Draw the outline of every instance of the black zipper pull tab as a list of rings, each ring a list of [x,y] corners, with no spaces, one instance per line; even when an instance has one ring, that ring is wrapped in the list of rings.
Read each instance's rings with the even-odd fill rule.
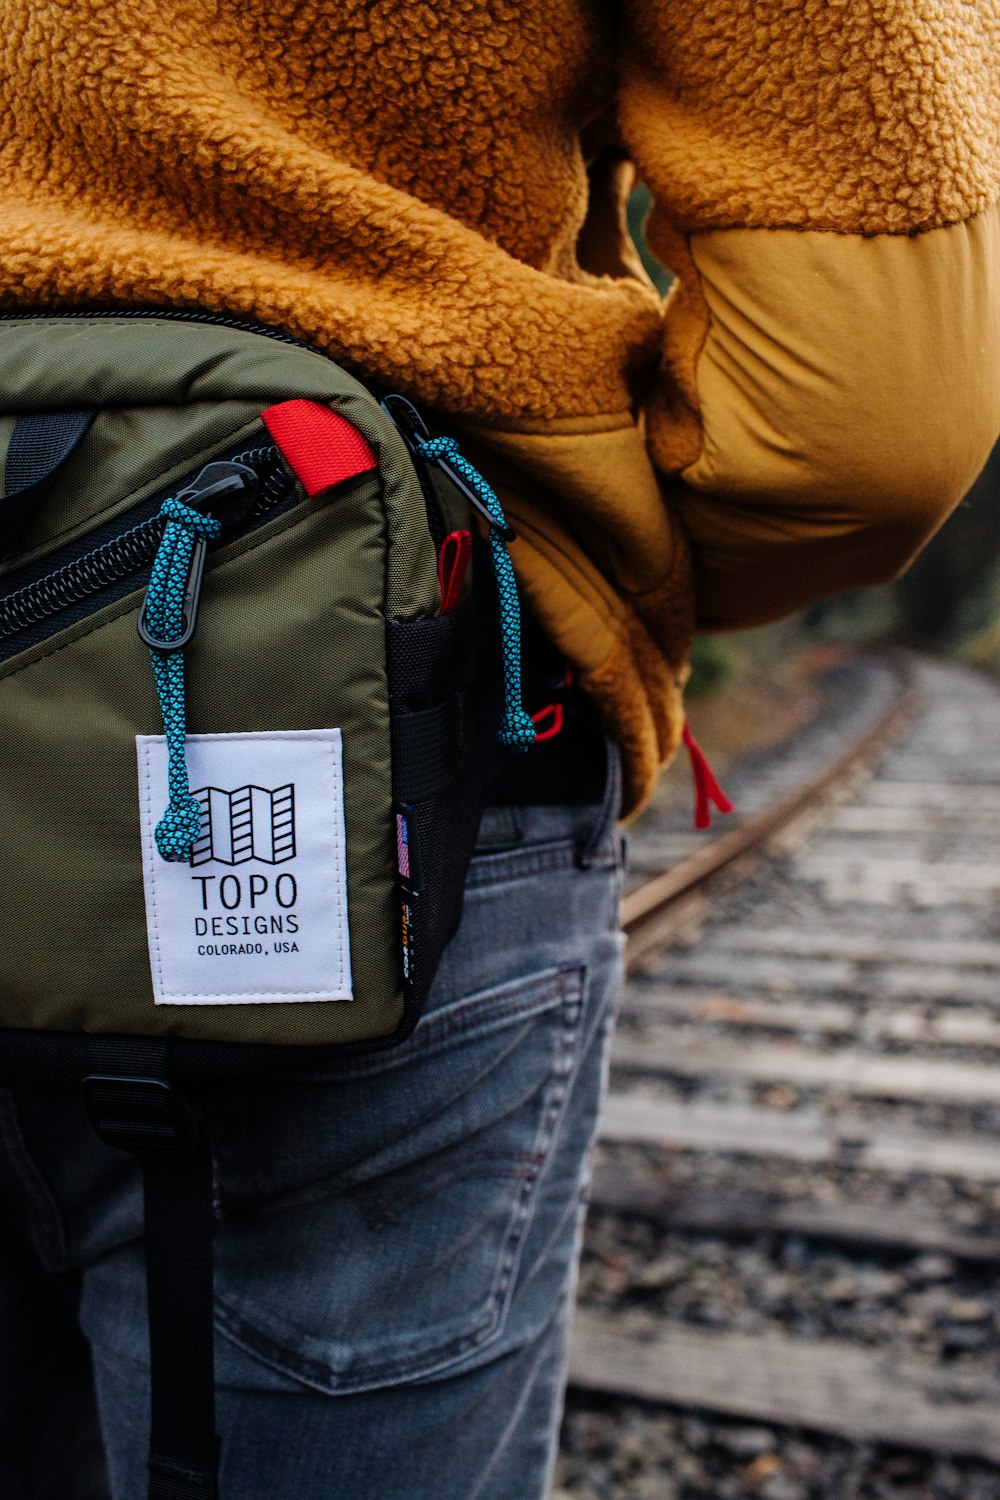
[[[414,450],[419,443],[430,438],[431,434],[421,413],[408,399],[397,393],[390,393],[381,401],[381,408],[389,417],[400,432],[409,447]]]
[[[171,653],[181,650],[191,639],[195,631],[208,542],[205,536],[195,536],[184,587],[181,631],[168,639],[153,632],[148,625],[149,597],[148,590],[139,614],[137,628],[140,638],[152,650],[162,653]]]
[[[434,463],[442,470],[493,532],[508,542],[517,540],[517,534],[499,510],[491,510],[474,487],[469,484],[461,471],[446,453],[439,453],[427,447],[432,441],[430,432],[421,414],[413,404],[404,397],[394,393],[385,397],[380,405],[399,430],[412,454],[428,463]]]
[[[429,458],[440,466],[464,496],[468,502],[487,524],[489,528],[506,542],[517,540],[517,533],[502,514],[491,510],[476,490],[470,485],[457,467],[448,456],[436,456],[432,454]]]
[[[203,468],[190,486],[176,495],[177,500],[217,519],[226,530],[239,525],[248,517],[257,499],[260,482],[258,473],[248,465],[232,460],[211,462]]]
[[[218,461],[205,465],[191,485],[164,504],[164,515],[168,508],[187,507],[218,522],[218,528],[229,529],[238,526],[247,518],[256,501],[259,488],[259,475],[247,465],[232,461]],[[137,626],[140,637],[151,649],[162,652],[173,652],[181,649],[189,642],[195,631],[209,537],[204,534],[195,534],[184,587],[180,630],[168,639],[152,630],[149,624],[149,590],[140,611]]]

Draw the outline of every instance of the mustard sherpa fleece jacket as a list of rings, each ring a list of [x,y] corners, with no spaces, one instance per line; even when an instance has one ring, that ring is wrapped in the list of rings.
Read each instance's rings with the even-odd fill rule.
[[[1000,4],[992,0],[324,0],[0,0],[0,301],[9,304],[155,303],[245,312],[325,347],[335,358],[440,410],[495,479],[520,534],[514,557],[526,596],[601,704],[626,753],[629,806],[638,805],[680,737],[680,684],[692,620],[716,629],[766,620],[831,591],[893,576],[960,498],[983,463],[1000,426]],[[654,192],[650,242],[679,278],[664,307],[644,279],[624,236],[623,201],[634,169]]]

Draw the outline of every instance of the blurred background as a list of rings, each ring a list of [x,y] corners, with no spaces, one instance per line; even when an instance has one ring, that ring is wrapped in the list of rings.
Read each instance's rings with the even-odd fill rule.
[[[692,828],[693,766],[683,755],[628,835],[629,867],[624,909],[629,968],[591,1194],[555,1500],[1000,1500],[1000,631],[1000,448],[962,505],[905,576],[892,585],[837,597],[767,629],[697,639],[688,698],[691,726],[736,808],[702,831]],[[629,223],[653,279],[666,292],[670,277],[649,255],[642,231],[649,195],[635,191]]]

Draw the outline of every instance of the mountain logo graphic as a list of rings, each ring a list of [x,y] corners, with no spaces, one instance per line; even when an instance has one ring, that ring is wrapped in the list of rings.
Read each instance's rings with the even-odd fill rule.
[[[239,865],[253,859],[271,864],[282,864],[296,856],[295,802],[294,783],[271,790],[251,784],[231,791],[213,787],[203,787],[192,794],[201,807],[201,832],[192,852],[191,864],[196,866],[212,861],[229,865]]]

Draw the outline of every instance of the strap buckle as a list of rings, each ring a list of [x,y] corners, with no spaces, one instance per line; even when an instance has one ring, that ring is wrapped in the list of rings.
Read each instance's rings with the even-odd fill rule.
[[[171,1151],[187,1153],[196,1151],[201,1138],[201,1125],[197,1114],[185,1096],[168,1079],[152,1077],[90,1074],[81,1081],[81,1093],[89,1119],[98,1137],[107,1144],[141,1155],[147,1152]]]

